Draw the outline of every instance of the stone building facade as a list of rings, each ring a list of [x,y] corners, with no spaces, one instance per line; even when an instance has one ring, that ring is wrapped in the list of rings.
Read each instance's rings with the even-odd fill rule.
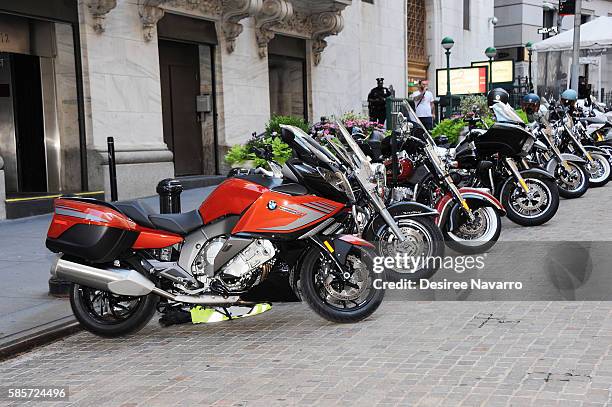
[[[407,0],[408,44],[408,73],[409,81],[414,83],[420,80],[429,80],[429,87],[435,94],[436,84],[436,69],[446,68],[446,58],[443,49],[440,44],[442,39],[448,36],[454,39],[455,44],[451,51],[451,67],[457,67],[470,66],[471,62],[485,60],[484,50],[488,47],[493,45],[493,2],[489,0],[457,0],[453,1],[435,0]]]
[[[9,195],[24,193],[54,193],[87,191],[109,191],[106,138],[114,137],[120,199],[152,195],[159,180],[168,177],[222,174],[227,170],[223,158],[229,146],[245,141],[253,132],[261,132],[272,113],[299,115],[312,122],[324,115],[338,115],[348,111],[362,112],[368,92],[376,83],[375,78],[384,77],[386,86],[393,85],[397,96],[406,96],[406,4],[399,0],[105,0],[48,0],[76,13],[65,36],[74,44],[62,46],[62,41],[54,41],[49,59],[51,82],[67,96],[53,98],[59,112],[52,117],[67,116],[56,125],[58,156],[65,157],[60,166],[60,178],[76,173],[80,178],[65,186],[51,184],[47,178],[44,183],[30,191],[0,186]],[[51,19],[37,8],[42,4],[28,0],[0,8],[0,37],[4,15],[14,19]],[[52,166],[51,142],[41,144],[46,167]],[[5,52],[9,61],[20,59],[15,54],[33,52],[5,49],[0,42],[0,57]],[[49,139],[46,125],[39,133],[41,137]],[[72,134],[64,144],[61,139],[63,133]],[[67,65],[62,62],[62,49],[67,53]],[[18,175],[28,173],[22,162]],[[4,157],[5,176],[9,173]]]
[[[539,28],[555,28],[559,32],[574,29],[574,17],[570,15],[566,16],[559,16],[558,1],[544,0],[495,0],[495,16],[499,19],[495,29],[495,46],[498,50],[499,55],[503,58],[515,60],[515,71],[518,76],[528,76],[528,55],[524,45],[529,42],[538,42],[555,33],[543,34],[538,33]],[[612,0],[582,0],[582,10],[581,23],[585,23],[596,17],[612,15]],[[537,75],[535,75],[535,68],[533,68],[533,81],[537,86]],[[532,58],[535,65],[536,61],[535,53]]]

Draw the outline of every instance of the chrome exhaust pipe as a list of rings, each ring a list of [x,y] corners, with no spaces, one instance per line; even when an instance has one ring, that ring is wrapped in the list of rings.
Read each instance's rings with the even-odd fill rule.
[[[142,296],[151,293],[155,287],[154,283],[134,270],[116,268],[104,269],[89,266],[65,260],[58,257],[56,261],[52,266],[51,273],[59,279],[68,281],[93,288],[111,292],[118,295],[133,296]]]
[[[155,286],[155,284],[137,271],[128,269],[114,268],[103,269],[89,266],[65,260],[58,256],[51,268],[51,274],[61,279],[89,287],[110,292],[114,294],[128,296],[143,296],[152,293],[176,302],[191,304],[208,305],[226,305],[235,304],[240,301],[239,296],[230,296],[226,297],[215,295],[174,295]]]

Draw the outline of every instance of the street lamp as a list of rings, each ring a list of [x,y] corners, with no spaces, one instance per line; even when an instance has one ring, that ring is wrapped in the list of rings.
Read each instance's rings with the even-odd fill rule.
[[[525,46],[528,52],[528,81],[529,93],[533,92],[532,71],[532,54],[533,50],[532,48],[533,44],[531,41],[527,42]]]
[[[497,51],[495,47],[488,47],[485,51],[485,55],[488,57],[489,61],[489,90],[493,89],[492,88],[492,81],[493,77],[492,68],[492,59],[497,55]]]
[[[447,89],[446,96],[447,100],[446,117],[450,119],[452,108],[451,92],[450,75],[450,51],[454,45],[454,40],[450,37],[447,36],[442,39],[441,44],[445,51],[447,67]]]

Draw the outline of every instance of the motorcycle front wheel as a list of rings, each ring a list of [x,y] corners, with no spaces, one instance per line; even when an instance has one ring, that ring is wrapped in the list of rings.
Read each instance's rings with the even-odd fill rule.
[[[444,257],[445,248],[444,237],[440,229],[431,218],[421,216],[413,218],[397,218],[396,222],[405,238],[405,242],[400,242],[386,223],[377,238],[378,250],[382,256],[396,258],[398,255],[414,264],[416,260],[426,265],[418,269],[404,268],[387,269],[387,277],[391,282],[405,279],[417,281],[421,279],[428,279],[436,273],[439,267],[439,261],[434,260]]]
[[[612,166],[612,146],[605,144],[599,144],[596,146],[600,148],[611,155],[608,156],[608,160]],[[612,130],[611,131],[612,133]]]
[[[572,199],[580,197],[585,194],[589,187],[589,175],[583,165],[572,162],[566,162],[570,169],[566,169],[563,165],[557,165],[554,172],[560,196],[567,199]]]
[[[589,186],[595,188],[605,186],[608,182],[612,176],[611,165],[607,158],[603,155],[595,153],[590,153],[594,161],[586,163],[586,169],[589,175]]]
[[[462,254],[468,254],[481,253],[486,251],[495,245],[501,233],[501,217],[495,208],[491,207],[480,207],[473,211],[474,218],[473,222],[467,219],[450,232],[448,222],[442,228],[446,243],[448,247]]]
[[[329,321],[340,323],[353,323],[363,320],[375,312],[382,302],[385,292],[383,286],[385,279],[384,271],[379,273],[374,270],[374,260],[376,253],[370,248],[354,246],[348,254],[344,266],[344,270],[339,270],[332,260],[317,247],[311,248],[305,256],[300,269],[300,280],[301,298],[320,316]],[[379,280],[377,284],[375,289],[375,280]]]
[[[559,204],[559,192],[555,181],[547,179],[530,177],[524,178],[528,187],[529,193],[525,192],[520,184],[512,179],[505,184],[501,192],[501,202],[507,212],[507,217],[512,221],[523,226],[536,226],[544,224],[551,219],[556,214]]]
[[[97,335],[105,337],[116,337],[126,335],[140,330],[148,323],[155,313],[158,297],[153,294],[137,297],[118,296],[109,292],[79,285],[73,283],[70,294],[70,302],[72,310],[76,318],[85,329]]]

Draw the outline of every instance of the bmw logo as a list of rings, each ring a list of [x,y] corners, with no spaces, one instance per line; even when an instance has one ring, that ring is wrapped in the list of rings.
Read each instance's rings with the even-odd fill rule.
[[[267,206],[269,210],[273,210],[277,208],[277,204],[276,201],[272,200],[270,200],[267,205]]]

